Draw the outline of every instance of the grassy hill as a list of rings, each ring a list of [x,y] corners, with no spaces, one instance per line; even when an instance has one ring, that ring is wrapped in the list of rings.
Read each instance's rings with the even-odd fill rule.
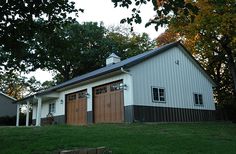
[[[83,126],[71,126],[63,125],[39,127],[18,127],[20,128],[12,127],[0,127],[0,154],[35,153],[36,154],[51,153],[55,153],[63,149],[68,149],[89,147],[90,148],[104,146],[108,147],[114,154],[123,153],[121,154],[130,153],[138,154],[137,153],[149,154],[160,153],[177,153],[181,154],[186,153],[220,153],[218,154],[227,153],[236,153],[236,124],[226,123],[160,123],[156,124],[103,124]]]

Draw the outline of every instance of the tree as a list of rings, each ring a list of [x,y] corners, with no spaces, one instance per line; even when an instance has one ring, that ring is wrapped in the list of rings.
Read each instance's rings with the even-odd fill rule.
[[[18,74],[12,73],[13,72],[5,73],[1,72],[0,81],[1,91],[4,93],[8,94],[8,95],[13,97],[16,98],[22,98],[23,94],[22,94],[24,87],[22,86],[22,82],[26,79],[24,78],[18,78]]]
[[[40,53],[36,53],[32,45],[36,43],[34,38],[35,34],[41,33],[42,31],[49,34],[54,32],[55,29],[62,27],[70,23],[74,23],[75,19],[71,17],[70,13],[75,13],[77,15],[78,11],[84,12],[82,9],[77,10],[75,7],[74,2],[67,0],[40,0],[1,0],[0,4],[0,59],[1,62],[0,66],[4,66],[6,70],[15,69],[22,71],[31,71],[36,69],[40,67],[40,63],[38,59]],[[190,12],[197,12],[197,8],[183,0],[176,1],[174,0],[153,0],[152,3],[156,12],[157,10],[157,16],[147,24],[157,24],[156,29],[159,25],[167,24],[169,16],[172,12],[176,15],[183,11],[189,18]],[[149,0],[112,0],[115,6],[128,7],[134,2],[137,7],[151,1]],[[133,22],[140,23],[141,21],[140,12],[138,8],[133,8],[133,13],[131,18],[124,19],[120,22],[125,22],[127,21],[130,25]]]
[[[191,1],[185,0],[110,0],[114,3],[114,7],[124,7],[128,9],[128,8],[133,7],[131,17],[128,17],[121,20],[121,23],[125,23],[125,22],[131,25],[132,27],[133,23],[135,23],[140,24],[142,21],[140,8],[142,5],[146,5],[148,3],[152,3],[153,9],[156,13],[156,14],[147,24],[146,22],[146,26],[153,24],[155,25],[155,29],[158,30],[158,27],[169,23],[171,17],[175,16],[177,17],[184,14],[188,22],[193,22],[194,18],[193,14],[197,14],[198,13],[198,9]]]
[[[109,51],[111,52],[112,50],[122,58],[120,59],[125,59],[138,54],[142,53],[155,47],[156,45],[156,43],[149,38],[148,34],[144,33],[140,34],[137,34],[133,32],[130,32],[127,28],[123,27],[119,26],[121,27],[112,27],[108,28],[108,32],[109,31],[106,37],[109,39],[110,45],[112,48],[113,49]]]
[[[109,30],[101,24],[90,22],[81,24],[77,23],[68,25],[60,29],[56,29],[54,33],[49,35],[44,33],[40,33],[37,38],[40,43],[39,46],[35,45],[37,47],[35,51],[37,53],[41,53],[38,55],[44,55],[41,57],[39,57],[39,61],[42,65],[41,66],[42,69],[50,70],[54,70],[57,74],[54,79],[57,83],[65,81],[70,79],[74,77],[91,71],[106,65],[105,64],[105,60],[111,52],[115,52],[121,56],[123,60],[124,59],[139,53],[141,53],[155,46],[153,41],[152,43],[149,38],[147,34],[138,35],[134,33],[127,33],[125,34],[120,31],[112,29]]]
[[[222,1],[216,0],[210,0],[206,1],[197,1],[196,5],[200,10],[198,15],[195,15],[195,19],[193,23],[189,23],[184,15],[177,17],[173,17],[171,20],[167,31],[157,39],[157,43],[161,43],[160,44],[168,42],[170,36],[173,36],[172,39],[182,39],[185,45],[195,56],[201,63],[209,73],[217,84],[215,88],[215,94],[217,101],[222,104],[235,104],[236,100],[236,63],[235,59],[236,55],[236,25],[235,27],[236,17],[235,15],[236,11],[236,3],[231,0]]]
[[[58,74],[56,78],[60,82],[68,80],[74,77],[95,69],[102,65],[102,61],[103,57],[106,52],[105,45],[105,36],[106,30],[104,26],[89,22],[90,23],[78,24],[79,23],[74,24],[70,24],[60,28],[57,28],[54,32],[50,34],[46,33],[40,33],[37,37],[39,44],[35,45],[36,49],[35,52],[42,56],[38,58],[42,69],[53,70]]]
[[[0,74],[0,88],[2,92],[17,99],[20,99],[27,95],[33,94],[33,93],[37,92],[42,89],[41,83],[34,78],[36,77],[32,77],[28,79],[27,77],[21,75],[21,73],[15,71],[14,73],[13,71],[5,72],[1,71]]]
[[[35,69],[37,65],[37,56],[31,48],[31,43],[35,42],[34,35],[39,32],[43,31],[46,33],[51,33],[55,28],[68,23],[74,22],[76,20],[68,16],[71,13],[75,13],[79,12],[75,9],[74,2],[69,2],[69,0],[55,0],[51,1],[45,0],[40,1],[38,0],[1,0],[0,3],[0,62],[1,60],[0,66],[4,66],[8,70],[13,68],[22,71],[33,69]]]

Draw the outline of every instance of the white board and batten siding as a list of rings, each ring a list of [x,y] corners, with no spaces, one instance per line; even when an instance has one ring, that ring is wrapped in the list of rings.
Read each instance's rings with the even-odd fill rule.
[[[168,50],[141,63],[129,69],[133,77],[134,101],[134,105],[151,106],[167,107],[180,108],[199,109],[206,110],[215,110],[215,106],[213,101],[212,84],[203,74],[196,65],[194,65],[188,56],[189,56],[177,47]],[[165,89],[166,100],[165,103],[156,103],[152,102],[151,89],[152,86],[160,87]],[[198,106],[194,104],[194,93],[202,94],[203,100],[203,106]]]
[[[87,111],[92,111],[92,106],[93,100],[92,91],[94,87],[112,82],[120,80],[123,80],[123,83],[127,85],[127,89],[125,90],[124,91],[124,105],[126,106],[131,105],[133,104],[132,89],[132,77],[128,74],[124,74],[125,73],[122,74],[107,78],[94,82],[89,83],[85,85],[79,86],[78,86],[75,88],[74,88],[59,92],[59,98],[53,101],[45,102],[42,103],[42,109],[41,118],[45,118],[48,114],[49,108],[49,103],[51,103],[55,102],[55,111],[54,116],[56,116],[65,115],[66,95],[72,93],[77,92],[83,90],[87,90],[87,92],[89,95],[87,99]],[[33,106],[33,119],[36,119],[36,106]]]

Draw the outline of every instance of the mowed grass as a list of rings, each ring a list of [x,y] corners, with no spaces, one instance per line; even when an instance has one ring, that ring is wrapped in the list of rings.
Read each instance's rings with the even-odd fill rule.
[[[88,147],[90,148],[104,146],[112,150],[112,153],[116,154],[121,153],[121,154],[132,153],[136,154],[141,153],[145,154],[164,153],[177,153],[181,154],[186,153],[217,153],[221,154],[224,153],[231,154],[236,153],[236,124],[228,123],[159,123],[155,124],[100,124],[84,126],[72,126],[62,125],[38,127],[18,127],[20,128],[12,127],[0,127],[0,154],[15,154],[20,153],[24,154],[31,153],[39,154],[48,153],[56,153],[63,149],[71,149]]]

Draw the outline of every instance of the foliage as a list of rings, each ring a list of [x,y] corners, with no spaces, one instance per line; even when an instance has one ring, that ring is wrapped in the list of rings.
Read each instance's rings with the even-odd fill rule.
[[[115,52],[119,55],[124,59],[137,54],[145,51],[149,49],[154,46],[154,42],[150,41],[150,40],[147,34],[138,35],[134,33],[125,33],[121,32],[123,28],[107,29],[101,24],[90,22],[81,24],[77,23],[68,25],[57,29],[53,33],[49,34],[45,33],[40,33],[37,37],[39,44],[35,44],[36,48],[35,52],[42,56],[38,58],[42,69],[53,70],[57,74],[54,79],[57,83],[68,80],[74,77],[91,71],[101,67],[105,65],[105,60],[111,52]]]
[[[145,33],[139,36],[135,35],[123,37],[116,33],[107,35],[107,31],[101,24],[100,27],[93,24],[83,25],[71,25],[71,23],[75,23],[75,19],[70,16],[74,12],[78,17],[78,11],[83,12],[83,9],[76,10],[74,2],[67,0],[55,0],[51,1],[45,0],[40,1],[34,0],[1,0],[0,5],[0,68],[4,67],[5,70],[11,72],[17,71],[22,72],[27,72],[35,70],[39,68],[52,69],[57,73],[56,78],[58,82],[67,80],[73,77],[95,69],[104,65],[104,60],[108,53],[116,46],[117,50],[121,50],[121,57],[125,58],[145,50],[149,44],[141,43],[141,41],[145,41],[149,43],[148,37]],[[152,1],[155,11],[159,12],[158,17],[162,17],[163,15],[167,15],[172,11],[177,14],[179,8],[184,10],[188,15],[191,11],[196,12],[197,9],[182,0],[178,2],[171,0],[167,1]],[[12,76],[7,75],[10,79],[3,78],[2,83],[5,82],[4,87],[5,85],[4,91],[8,91],[11,95],[17,98],[22,97],[22,93],[26,87],[22,85],[24,84],[26,79],[22,77],[18,77],[19,74],[11,73],[6,74],[12,74]],[[139,24],[142,21],[139,15],[140,11],[137,9],[132,9],[135,16],[123,20],[127,20],[130,24],[134,21]],[[133,3],[129,0],[121,1],[113,0],[112,2],[117,6],[122,3],[121,7],[128,7]],[[135,5],[138,6],[144,4],[151,0],[135,0]],[[166,19],[158,21],[160,19],[156,18],[149,23],[156,23],[161,24],[166,23]],[[122,45],[117,45],[118,41],[114,39],[121,37],[128,42],[121,41]],[[47,87],[56,83],[54,82],[43,84]],[[6,81],[10,81],[11,86],[6,87]],[[128,49],[128,45],[132,46],[133,50]],[[30,82],[36,82],[33,78]],[[66,37],[70,35],[71,39]],[[34,87],[30,87],[35,91]],[[87,37],[81,37],[82,35]]]
[[[65,27],[57,28],[53,33],[47,34],[49,33],[41,33],[37,36],[37,40],[41,43],[37,47],[35,52],[40,54],[39,61],[41,65],[41,68],[49,70],[53,70],[57,73],[60,75],[55,78],[60,81],[64,81],[69,79],[77,75],[83,74],[84,72],[93,70],[100,65],[101,67],[101,61],[104,51],[105,53],[104,46],[104,41],[106,29],[101,25],[96,24],[98,23],[88,23],[80,24],[72,24],[64,26]]]
[[[168,30],[165,33],[158,37],[157,42],[159,45],[167,43],[172,40],[177,40],[181,39],[185,45],[194,55],[200,62],[213,78],[217,85],[215,88],[215,94],[217,101],[221,105],[219,105],[227,110],[229,114],[229,117],[234,117],[236,110],[235,104],[236,100],[236,63],[235,59],[236,55],[236,24],[235,26],[236,18],[235,14],[236,12],[236,5],[235,1],[229,0],[224,1],[216,0],[209,0],[207,1],[197,1],[196,4],[198,8],[200,8],[199,14],[195,16],[195,22],[189,23],[184,15],[177,17],[173,17],[170,22]]]
[[[24,77],[18,77],[21,75],[17,74],[16,74],[12,72],[7,72],[9,73],[3,73],[5,74],[1,75],[0,81],[1,91],[15,98],[21,98],[23,97],[23,93],[25,90],[25,86],[24,86],[26,78]]]
[[[55,28],[65,24],[74,22],[75,20],[68,15],[71,13],[75,13],[79,12],[75,9],[74,2],[69,2],[69,0],[41,0],[43,1],[35,0],[1,0],[0,3],[0,51],[0,66],[4,66],[6,70],[13,69],[17,69],[21,71],[35,69],[37,65],[37,56],[31,48],[31,43],[35,42],[34,35],[42,31],[49,33],[53,32]],[[32,68],[31,66],[35,66]]]
[[[42,88],[40,89],[47,89],[51,87],[56,85],[57,82],[56,81],[58,80],[54,79],[50,81],[48,81],[48,80],[43,82],[41,85]]]
[[[107,37],[110,43],[110,45],[112,48],[113,49],[108,52],[115,52],[122,58],[120,59],[125,59],[131,57],[149,50],[155,47],[156,45],[156,43],[155,42],[150,40],[150,39],[147,33],[138,34],[131,32],[126,28],[124,27],[111,27],[109,28],[108,29],[108,33],[106,37]]]
[[[79,11],[83,13],[83,9],[75,10],[75,2],[67,0],[19,0],[2,0],[0,3],[0,52],[0,57],[1,65],[7,70],[16,69],[19,71],[32,71],[42,67],[42,64],[38,57],[44,58],[44,52],[35,53],[35,46],[40,44],[35,37],[35,35],[39,35],[39,33],[52,34],[69,24],[75,22],[75,19],[71,17],[74,13],[77,17]],[[152,0],[152,2],[154,9],[157,13],[156,17],[147,24],[156,24],[156,30],[158,25],[162,25],[167,23],[170,14],[178,15],[180,12],[184,12],[188,18],[193,13],[197,13],[197,8],[184,0],[174,1],[176,0]],[[144,4],[151,2],[150,0],[112,0],[115,6],[125,7],[129,8],[134,3],[136,7],[132,8],[132,17],[124,19],[120,22],[127,22],[132,25],[132,21],[140,24],[141,20],[139,7]],[[63,68],[59,70],[62,71],[68,70],[71,68]],[[66,76],[67,80],[71,76]],[[62,74],[65,78],[65,73]]]
[[[66,149],[85,148],[92,148],[104,146],[112,150],[112,152],[117,154],[122,153],[147,153],[151,154],[160,153],[175,153],[179,154],[188,153],[224,153],[227,151],[228,154],[235,153],[236,149],[236,125],[228,123],[184,123],[170,124],[100,124],[84,126],[65,126],[65,125],[41,127],[22,127],[18,128],[0,127],[0,136],[1,140],[0,149],[0,153],[22,153],[26,154],[31,153],[57,153],[61,150]],[[8,145],[14,145],[10,149]]]
[[[17,72],[10,71],[8,72],[0,72],[1,73],[0,78],[0,88],[2,92],[17,99],[21,99],[22,98],[26,95],[29,95],[34,93],[38,91],[43,89],[40,82],[35,79],[35,77],[32,77],[28,79],[27,77],[21,75],[21,73]]]
[[[128,17],[121,20],[121,23],[125,23],[125,22],[131,25],[132,26],[134,22],[140,24],[142,21],[140,8],[142,5],[146,5],[148,3],[152,3],[153,9],[156,13],[156,14],[147,24],[146,22],[146,26],[153,24],[155,25],[155,29],[158,30],[158,27],[167,24],[173,16],[177,17],[184,14],[188,22],[193,22],[194,18],[193,14],[197,14],[198,12],[198,8],[192,3],[188,1],[184,0],[112,0],[112,3],[113,1],[115,7],[121,7],[128,8],[133,7],[131,17]]]

